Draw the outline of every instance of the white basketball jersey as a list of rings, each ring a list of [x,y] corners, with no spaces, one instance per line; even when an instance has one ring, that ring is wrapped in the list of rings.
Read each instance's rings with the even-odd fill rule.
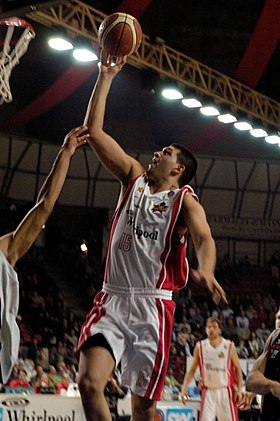
[[[188,270],[188,264],[186,258],[186,237],[179,239],[176,229],[174,230],[183,200],[184,194],[190,194],[197,198],[190,186],[185,186],[181,189],[162,191],[152,195],[144,174],[132,182],[128,188],[113,217],[109,239],[105,271],[105,283],[127,287],[168,289],[175,290],[183,288],[187,282]]]
[[[18,310],[19,298],[19,290],[17,273],[15,271],[9,263],[0,249],[0,279],[1,283],[0,292],[0,303],[1,307],[0,309],[1,315],[0,324],[1,322],[0,331],[0,341],[1,345],[0,356],[1,371],[3,380],[3,384],[7,382],[11,373],[13,365],[17,362],[20,337],[19,329],[16,323],[16,318]]]
[[[211,388],[230,387],[235,383],[234,378],[234,374],[232,361],[231,354],[232,346],[232,342],[221,337],[221,342],[216,348],[211,345],[208,339],[203,340],[199,342],[200,364],[200,369],[202,384],[203,388]]]

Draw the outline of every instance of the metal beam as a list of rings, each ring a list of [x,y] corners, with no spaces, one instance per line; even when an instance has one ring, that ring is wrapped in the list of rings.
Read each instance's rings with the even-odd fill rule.
[[[252,117],[257,118],[265,124],[280,129],[280,103],[254,90],[232,78],[225,75],[164,44],[159,45],[152,43],[149,37],[144,34],[140,48],[136,53],[128,58],[127,62],[136,67],[150,69],[156,72],[163,78],[171,78],[183,86],[194,90],[200,94],[210,97],[218,103],[225,104],[235,111],[241,111]],[[55,26],[63,27],[75,35],[89,40],[98,46],[98,28],[106,15],[94,8],[78,0],[72,0],[68,2],[61,2],[47,9],[27,13],[27,17],[39,23],[50,27]]]

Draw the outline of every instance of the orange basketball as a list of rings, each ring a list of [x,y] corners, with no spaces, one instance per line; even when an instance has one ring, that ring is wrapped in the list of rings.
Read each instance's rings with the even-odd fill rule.
[[[117,12],[110,15],[103,20],[98,31],[98,35],[100,46],[109,54],[116,57],[133,54],[139,48],[142,38],[142,30],[140,25],[136,18],[126,13]]]

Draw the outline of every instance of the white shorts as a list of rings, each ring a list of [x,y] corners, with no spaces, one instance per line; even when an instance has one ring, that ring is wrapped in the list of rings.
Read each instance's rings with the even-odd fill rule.
[[[201,404],[199,421],[215,421],[217,417],[217,421],[238,421],[238,412],[236,404],[234,401],[234,392],[233,388],[228,387],[221,387],[223,388],[209,389],[203,390],[201,398]]]
[[[94,301],[94,306],[83,324],[78,345],[78,351],[89,338],[99,333],[105,337],[111,348],[117,364],[121,361],[122,384],[126,385],[136,394],[154,400],[160,400],[164,384],[165,377],[168,366],[169,353],[172,333],[175,304],[172,298],[172,292],[164,290],[130,289],[119,287],[112,287],[105,284],[102,291],[97,294]]]

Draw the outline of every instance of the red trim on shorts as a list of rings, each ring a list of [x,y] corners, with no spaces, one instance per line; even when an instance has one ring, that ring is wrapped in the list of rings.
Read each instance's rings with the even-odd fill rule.
[[[159,340],[158,347],[153,370],[147,390],[145,396],[147,398],[158,401],[161,400],[165,377],[167,372],[169,360],[169,354],[172,334],[173,322],[173,317],[175,309],[174,301],[165,300],[161,299],[156,299],[156,303],[158,311],[159,325]]]
[[[228,391],[229,403],[231,414],[232,421],[238,421],[238,412],[237,405],[234,400],[234,388],[232,387],[228,387],[227,390]]]
[[[81,328],[80,335],[77,347],[77,353],[81,348],[86,341],[92,336],[91,333],[91,327],[96,323],[106,314],[106,310],[104,306],[106,302],[108,295],[102,291],[100,291],[95,297],[94,301],[94,305],[91,310],[87,315],[84,323]]]

